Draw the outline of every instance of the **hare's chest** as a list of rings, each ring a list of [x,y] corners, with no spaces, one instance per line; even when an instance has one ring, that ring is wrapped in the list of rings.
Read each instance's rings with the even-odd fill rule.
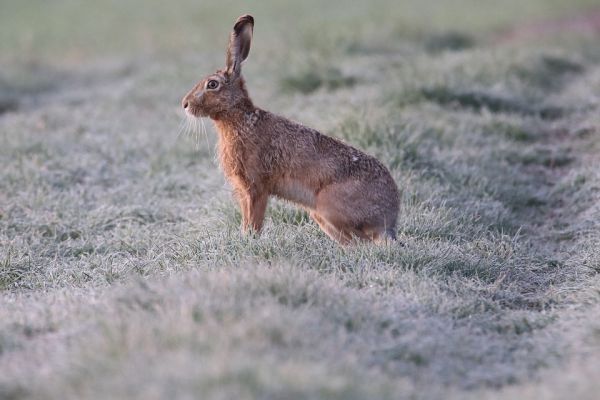
[[[221,166],[226,177],[235,187],[241,186],[246,189],[257,184],[262,170],[260,166],[260,159],[257,153],[249,150],[245,143],[224,143],[220,148],[219,154]]]
[[[220,163],[226,175],[235,175],[246,174],[250,177],[255,176],[262,176],[267,168],[271,155],[267,143],[259,136],[251,132],[242,135],[238,135],[234,138],[225,138],[220,141],[219,146],[219,151]]]
[[[225,175],[230,178],[237,176],[245,175],[245,155],[242,146],[236,143],[220,143],[219,148],[219,154],[220,164]]]

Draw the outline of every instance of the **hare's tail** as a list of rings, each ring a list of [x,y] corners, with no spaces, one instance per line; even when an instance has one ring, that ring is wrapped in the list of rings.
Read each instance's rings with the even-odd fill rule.
[[[386,237],[390,240],[395,241],[397,240],[397,236],[395,230],[393,229],[387,229],[385,232]]]
[[[397,239],[397,235],[395,229],[386,229],[385,233],[386,241],[392,242],[396,244],[401,247],[402,247],[406,246],[404,242]]]

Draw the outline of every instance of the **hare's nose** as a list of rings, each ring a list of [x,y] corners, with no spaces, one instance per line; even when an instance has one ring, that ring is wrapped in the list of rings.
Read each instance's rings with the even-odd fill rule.
[[[186,109],[188,108],[189,104],[189,102],[184,100],[182,104],[183,108]]]

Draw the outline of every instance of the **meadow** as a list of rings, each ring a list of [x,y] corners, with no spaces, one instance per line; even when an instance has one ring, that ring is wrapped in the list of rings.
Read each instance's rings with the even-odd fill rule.
[[[595,0],[511,0],[499,1],[453,0],[253,2],[148,1],[0,0],[0,393],[0,399],[463,399],[595,399],[600,389],[600,79],[600,8]],[[254,42],[243,71],[255,104],[335,136],[379,158],[390,170],[402,193],[397,236],[404,246],[360,244],[345,249],[330,241],[305,212],[285,202],[271,200],[261,236],[240,234],[240,213],[216,160],[216,134],[209,120],[192,132],[182,132],[181,98],[203,76],[223,66],[228,35],[237,16],[247,13],[255,17]]]

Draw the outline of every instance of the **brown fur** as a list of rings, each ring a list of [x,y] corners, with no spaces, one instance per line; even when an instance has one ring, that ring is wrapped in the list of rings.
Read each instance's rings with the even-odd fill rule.
[[[398,189],[388,170],[376,159],[336,139],[323,135],[317,131],[254,106],[248,94],[241,72],[241,64],[248,55],[254,21],[250,15],[239,17],[232,32],[227,53],[226,68],[206,77],[183,98],[182,105],[187,112],[196,117],[208,116],[213,120],[219,135],[219,150],[221,165],[239,200],[243,219],[241,228],[245,231],[251,228],[258,233],[262,226],[268,199],[271,195],[290,201],[304,207],[327,235],[342,244],[348,244],[356,238],[366,240],[394,239],[399,203]],[[219,82],[218,89],[210,89],[206,86],[211,79]]]

